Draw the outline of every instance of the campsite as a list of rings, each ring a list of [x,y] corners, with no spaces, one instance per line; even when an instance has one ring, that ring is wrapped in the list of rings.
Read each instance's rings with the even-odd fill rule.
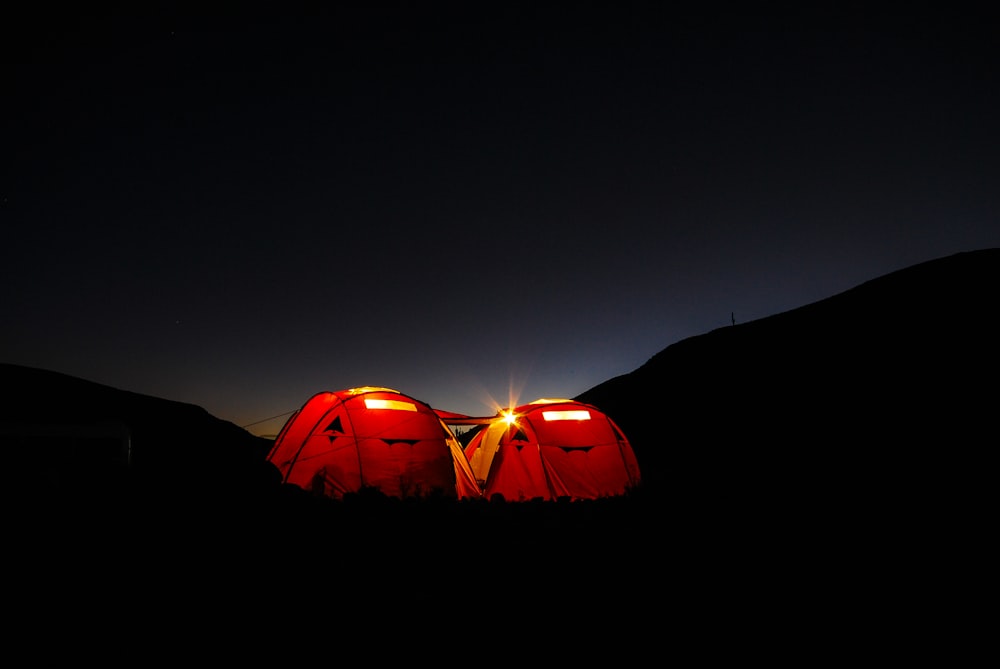
[[[450,435],[445,422],[471,418],[436,411],[403,391],[373,387],[353,393],[319,388],[288,423],[282,440],[309,455],[336,450],[352,457],[328,460],[299,480],[276,445],[191,405],[112,388],[50,371],[3,364],[3,386],[15,391],[0,415],[10,483],[19,505],[8,536],[24,536],[18,557],[27,562],[69,550],[78,571],[100,560],[102,578],[145,582],[165,559],[175,572],[198,572],[233,580],[234,569],[250,571],[255,588],[267,588],[273,577],[315,588],[302,566],[321,560],[340,574],[378,576],[380,590],[399,589],[402,574],[423,573],[410,587],[424,594],[443,579],[459,584],[487,573],[507,586],[524,577],[579,601],[599,592],[632,603],[648,598],[706,617],[718,601],[766,601],[797,609],[804,597],[829,604],[848,602],[874,587],[912,602],[907,585],[922,572],[924,596],[941,595],[930,575],[968,565],[955,579],[974,578],[981,556],[986,441],[995,414],[1000,334],[993,304],[1000,281],[1000,248],[943,258],[876,279],[820,303],[672,344],[634,371],[575,397],[517,407],[525,415],[554,408],[562,419],[591,406],[594,418],[606,415],[600,447],[561,450],[545,467],[586,478],[579,467],[559,470],[563,460],[600,452],[608,467],[619,467],[607,455],[630,445],[616,481],[637,482],[606,494],[513,500],[428,487],[416,496],[397,486],[399,472],[422,468],[424,480],[460,482],[466,489],[484,477],[471,468],[476,452]],[[381,423],[375,428],[388,438],[368,444],[384,456],[373,485],[358,485],[358,471],[342,476],[345,462],[356,461],[373,405],[418,421],[418,437]],[[477,444],[524,446],[549,428],[525,421],[520,437],[486,419]],[[904,317],[917,302],[930,316],[917,328]],[[512,458],[528,481],[535,464]],[[366,397],[376,401],[365,407],[351,403]]]
[[[980,662],[995,571],[993,458],[1000,372],[1000,86],[1000,22],[990,4],[720,3],[249,3],[24,3],[7,6],[4,37],[3,326],[0,330],[0,431],[6,499],[3,538],[12,657],[38,662],[232,664],[276,658],[358,664],[482,663],[788,665],[922,662],[951,666]]]

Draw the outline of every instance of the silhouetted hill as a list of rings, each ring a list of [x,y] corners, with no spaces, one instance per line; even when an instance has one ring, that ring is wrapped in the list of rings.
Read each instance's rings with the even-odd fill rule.
[[[1000,374],[998,299],[1000,292],[1000,249],[986,249],[943,257],[879,277],[828,299],[755,321],[719,329],[675,343],[656,354],[642,367],[583,392],[576,399],[596,405],[616,419],[633,444],[647,485],[700,506],[767,504],[790,506],[822,498],[831,504],[866,504],[879,497],[953,495],[973,476],[996,429],[997,379]]]
[[[17,469],[8,478],[41,495],[74,496],[101,486],[136,485],[169,499],[208,494],[240,494],[275,473],[262,463],[272,441],[257,437],[229,422],[218,419],[197,406],[121,390],[52,371],[0,363],[0,374],[6,397],[0,408],[0,439],[8,456],[7,467],[16,462]]]

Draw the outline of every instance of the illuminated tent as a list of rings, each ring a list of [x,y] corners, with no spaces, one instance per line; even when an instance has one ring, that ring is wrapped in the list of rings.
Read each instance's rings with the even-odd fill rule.
[[[428,405],[392,389],[379,387],[362,387],[332,392],[321,392],[313,396],[287,420],[266,459],[278,468],[285,483],[293,484],[313,493],[338,499],[364,488],[374,488],[389,496],[401,498],[439,496],[461,498],[481,496],[461,447],[451,430]]]
[[[465,449],[470,466],[487,499],[499,494],[507,501],[570,499],[593,499],[626,494],[640,483],[640,472],[632,447],[620,429],[607,415],[590,405],[566,399],[540,399],[510,411],[501,411],[472,437]],[[460,425],[462,420],[456,417],[449,421]]]

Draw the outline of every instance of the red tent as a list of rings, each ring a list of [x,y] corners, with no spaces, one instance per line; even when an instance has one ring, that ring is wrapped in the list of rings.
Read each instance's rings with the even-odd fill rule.
[[[333,392],[321,392],[313,396],[286,421],[267,457],[280,471],[283,481],[313,492],[335,498],[366,488],[376,488],[386,495],[399,498],[438,496],[463,498],[481,496],[461,447],[451,430],[428,405],[392,389],[379,387],[361,387]]]
[[[592,499],[626,494],[640,483],[640,472],[632,447],[620,429],[607,415],[590,405],[566,399],[541,399],[508,411],[501,411],[474,435],[465,448],[465,454],[486,498],[499,494],[507,501],[570,499]],[[464,420],[458,416],[443,420],[455,424],[471,424],[484,421],[477,419]]]

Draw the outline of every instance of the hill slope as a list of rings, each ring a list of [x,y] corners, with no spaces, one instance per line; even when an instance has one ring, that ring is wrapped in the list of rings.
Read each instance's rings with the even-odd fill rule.
[[[254,436],[234,424],[216,418],[198,406],[121,390],[52,371],[0,363],[0,380],[9,393],[0,407],[0,442],[19,469],[8,481],[21,482],[28,489],[58,493],[61,487],[76,495],[89,486],[108,483],[87,481],[96,475],[114,473],[100,468],[109,461],[93,462],[73,451],[73,446],[99,443],[87,435],[101,435],[125,441],[129,450],[129,478],[156,494],[179,496],[213,491],[237,493],[270,473],[262,464],[271,441]]]
[[[648,485],[715,500],[766,496],[817,495],[821,490],[841,497],[881,490],[912,489],[928,483],[924,477],[934,471],[934,484],[954,490],[947,477],[964,475],[963,468],[977,458],[985,436],[995,431],[1000,330],[997,308],[1000,285],[1000,248],[955,254],[891,273],[819,302],[753,322],[722,328],[678,342],[659,352],[639,369],[594,387],[575,398],[598,406],[614,418],[632,441]]]

